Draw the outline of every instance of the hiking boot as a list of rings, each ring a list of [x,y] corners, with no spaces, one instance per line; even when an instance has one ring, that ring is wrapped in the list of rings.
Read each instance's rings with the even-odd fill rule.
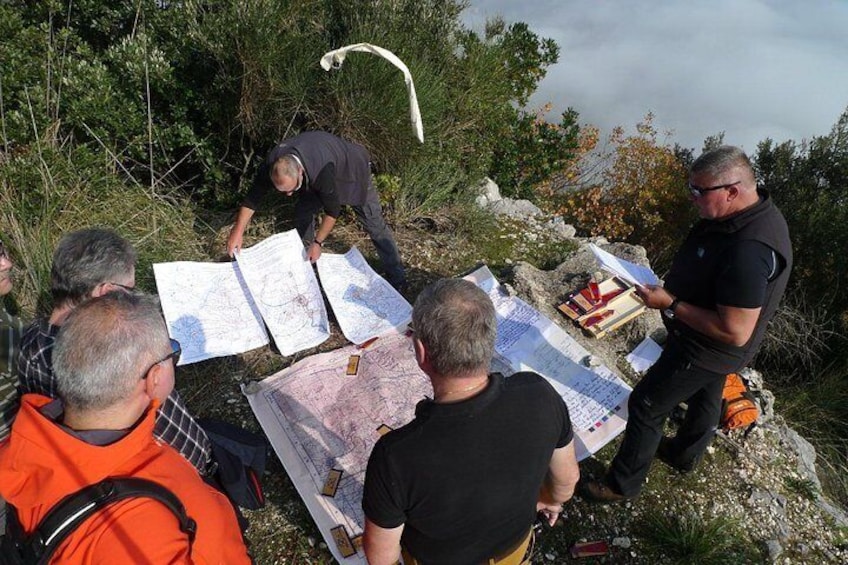
[[[626,501],[635,498],[619,494],[603,481],[588,481],[582,486],[581,495],[588,501],[598,503],[609,503]]]
[[[661,440],[656,453],[658,459],[673,469],[682,474],[686,474],[692,472],[696,465],[697,461],[691,461],[687,463],[681,463],[677,458],[672,449],[673,439],[668,437],[663,437]]]

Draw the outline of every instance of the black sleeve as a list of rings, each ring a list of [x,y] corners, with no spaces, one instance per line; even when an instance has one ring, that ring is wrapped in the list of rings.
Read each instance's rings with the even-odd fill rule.
[[[573,439],[573,430],[567,406],[562,398],[554,391],[557,398],[556,405],[563,423],[558,442],[556,444],[556,448],[560,448],[569,444]]]
[[[333,163],[327,163],[320,171],[314,180],[311,184],[311,188],[318,196],[326,214],[334,218],[338,218],[341,213],[341,204],[336,187],[335,174],[335,167]]]
[[[259,168],[253,182],[251,188],[240,205],[253,210],[257,210],[262,203],[266,195],[274,189],[273,185],[270,179],[270,173],[268,163],[263,163]]]
[[[397,527],[405,523],[406,515],[400,497],[397,481],[393,476],[390,466],[390,462],[385,449],[385,443],[382,437],[376,444],[371,454],[367,465],[362,504],[363,511],[368,519],[379,527],[388,529]]]
[[[737,244],[728,252],[724,265],[720,271],[716,281],[716,303],[719,305],[742,308],[759,308],[764,304],[767,285],[769,280],[773,279],[779,272],[779,263],[776,253],[768,246],[761,242],[752,240],[746,240]]]

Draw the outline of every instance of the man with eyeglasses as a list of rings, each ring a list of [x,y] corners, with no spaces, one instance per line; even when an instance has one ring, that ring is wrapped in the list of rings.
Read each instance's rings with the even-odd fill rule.
[[[688,187],[701,219],[695,224],[675,256],[664,286],[637,287],[637,292],[648,307],[660,310],[669,335],[661,357],[635,387],[628,402],[629,416],[624,439],[604,479],[583,485],[585,497],[598,502],[613,502],[637,497],[655,455],[674,469],[685,473],[693,470],[711,442],[719,423],[722,392],[726,375],[744,368],[754,357],[786,287],[793,261],[787,223],[767,192],[757,188],[754,172],[747,155],[737,147],[723,146],[702,154],[691,166]],[[673,438],[663,437],[663,426],[668,415],[683,400],[688,404],[685,420]]]
[[[53,300],[53,309],[48,317],[37,319],[26,330],[21,340],[21,349],[18,361],[18,375],[21,394],[34,393],[55,398],[57,391],[51,356],[56,338],[67,317],[78,307],[91,299],[113,292],[131,292],[135,285],[135,271],[136,253],[131,244],[113,231],[104,229],[83,229],[64,235],[54,252],[51,273],[51,293]],[[212,451],[209,438],[188,411],[175,388],[163,402],[156,415],[154,433],[157,439],[174,447],[202,474],[208,474],[212,463]]]
[[[314,263],[320,257],[324,243],[334,226],[344,204],[352,207],[360,224],[369,235],[383,264],[387,281],[400,291],[406,287],[406,275],[394,237],[383,216],[379,197],[371,179],[369,154],[363,146],[322,131],[308,131],[279,143],[269,154],[257,173],[251,189],[244,199],[228,238],[227,250],[230,255],[241,249],[244,232],[256,210],[268,194],[278,192],[291,196],[296,195],[295,220],[297,231],[307,247],[308,258]],[[324,214],[316,234],[315,217],[321,210]]]
[[[175,364],[179,354],[179,344],[169,339],[157,299],[146,295],[115,292],[85,301],[67,316],[52,352],[58,400],[36,394],[25,394],[8,443],[0,444],[0,494],[15,508],[23,529],[28,535],[57,503],[72,493],[110,477],[149,479],[174,493],[198,527],[192,544],[171,511],[158,500],[137,496],[115,502],[82,522],[57,548],[51,563],[251,563],[232,506],[225,496],[206,483],[172,447],[156,440],[153,433],[158,405],[168,399],[174,385]]]

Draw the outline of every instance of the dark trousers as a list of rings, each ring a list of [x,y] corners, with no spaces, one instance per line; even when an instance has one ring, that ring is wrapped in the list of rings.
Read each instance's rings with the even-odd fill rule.
[[[670,452],[675,463],[681,466],[692,464],[699,460],[714,437],[721,413],[721,400],[725,375],[691,366],[673,345],[669,344],[657,362],[636,386],[630,396],[628,404],[628,420],[623,441],[607,475],[607,480],[614,489],[627,496],[636,496],[640,491],[662,437],[665,420],[681,401],[687,401],[688,407],[685,419],[676,436],[672,441]]]
[[[359,223],[370,237],[382,262],[388,282],[396,287],[405,282],[406,276],[399,252],[391,230],[386,223],[383,216],[378,194],[372,184],[368,189],[366,201],[362,206],[352,206]],[[310,243],[314,240],[315,226],[314,217],[322,208],[319,198],[298,198],[295,209],[295,220],[298,233],[305,243]]]

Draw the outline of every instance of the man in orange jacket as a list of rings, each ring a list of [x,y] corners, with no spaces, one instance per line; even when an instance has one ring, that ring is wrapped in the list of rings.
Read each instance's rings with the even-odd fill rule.
[[[110,293],[80,305],[67,319],[56,341],[53,357],[59,400],[33,394],[25,394],[9,440],[0,445],[0,494],[16,509],[24,530],[30,534],[53,506],[64,497],[108,477],[131,477],[151,480],[171,490],[198,525],[193,546],[169,508],[151,498],[129,498],[106,507],[83,522],[55,551],[52,563],[173,563],[232,564],[251,563],[232,508],[226,497],[205,483],[194,468],[174,448],[153,439],[155,409],[174,387],[174,366],[179,354],[179,343],[169,339],[157,301],[153,297],[124,293]]]

